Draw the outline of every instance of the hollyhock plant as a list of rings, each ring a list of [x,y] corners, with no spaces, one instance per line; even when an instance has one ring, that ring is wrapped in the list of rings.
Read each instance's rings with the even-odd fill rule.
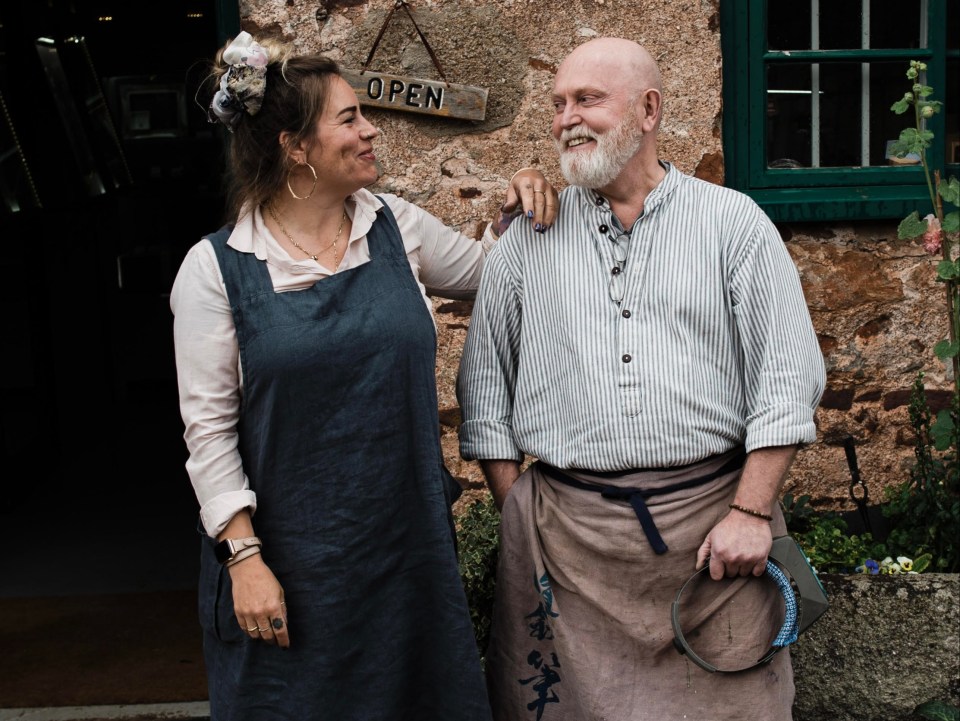
[[[927,252],[941,254],[942,259],[937,268],[937,280],[945,283],[949,325],[949,338],[936,344],[933,351],[940,360],[953,364],[955,392],[960,395],[960,262],[957,257],[957,237],[960,230],[960,211],[945,212],[944,205],[960,206],[960,182],[954,176],[943,182],[939,169],[931,173],[927,151],[935,136],[926,126],[926,121],[941,110],[942,102],[930,99],[934,89],[923,83],[927,66],[921,61],[911,61],[905,76],[911,81],[911,89],[890,107],[897,114],[904,114],[912,107],[914,111],[914,126],[904,129],[891,149],[900,158],[912,153],[920,158],[926,181],[933,213],[926,214],[922,219],[916,210],[905,218],[898,227],[898,237],[902,239],[920,239]]]
[[[926,63],[913,60],[906,72],[911,88],[890,109],[898,115],[913,109],[913,126],[903,130],[891,150],[896,156],[903,157],[909,154],[919,158],[929,196],[929,207],[911,213],[898,225],[898,238],[917,240],[927,252],[938,255],[940,259],[936,266],[936,280],[944,286],[947,316],[948,337],[934,344],[933,353],[952,371],[953,391],[949,405],[934,412],[930,409],[921,369],[912,389],[909,407],[910,421],[915,433],[914,450],[915,458],[908,481],[884,489],[885,503],[882,510],[891,528],[886,544],[892,552],[908,551],[914,556],[881,561],[878,568],[881,574],[897,569],[904,572],[919,572],[930,563],[940,572],[960,571],[960,251],[960,182],[956,177],[942,178],[939,168],[931,170],[929,152],[935,135],[926,125],[941,109],[942,103],[931,99],[934,90],[926,84]],[[932,157],[942,161],[942,147],[938,145]]]

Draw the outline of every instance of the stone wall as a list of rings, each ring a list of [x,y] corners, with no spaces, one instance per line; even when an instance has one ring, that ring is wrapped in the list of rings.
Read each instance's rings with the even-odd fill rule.
[[[823,576],[822,581],[831,603],[827,613],[815,622],[791,648],[797,689],[794,707],[794,721],[913,721],[912,709],[931,699],[960,706],[960,576],[956,574],[920,574],[891,576]]]
[[[664,80],[665,114],[660,135],[661,155],[685,172],[719,183],[723,178],[719,0],[572,0],[560,3],[537,0],[414,0],[410,8],[438,58],[447,81],[489,88],[486,119],[474,122],[371,109],[364,111],[384,131],[377,148],[384,174],[373,190],[394,193],[416,202],[469,235],[478,237],[500,203],[510,175],[521,166],[538,165],[558,187],[563,185],[549,131],[552,109],[548,98],[557,65],[570,50],[591,37],[616,34],[643,43],[660,62]],[[799,455],[786,489],[812,495],[821,508],[850,509],[850,476],[842,445],[848,435],[856,440],[860,470],[871,500],[882,500],[882,487],[905,480],[912,456],[906,401],[917,371],[924,370],[936,403],[945,398],[949,382],[929,349],[945,332],[942,292],[933,284],[934,262],[917,245],[896,240],[896,221],[837,225],[805,224],[780,227],[788,248],[797,263],[828,366],[830,384],[818,414],[821,438]],[[288,0],[246,0],[240,3],[242,27],[255,35],[276,34],[291,40],[304,52],[323,51],[349,68],[361,68],[394,0],[326,0],[315,4]],[[456,429],[459,416],[453,389],[459,355],[469,322],[470,304],[436,300],[439,341],[438,375],[444,450],[449,468],[474,495],[484,488],[478,466],[458,459]],[[405,12],[395,12],[369,69],[432,80],[441,78]]]

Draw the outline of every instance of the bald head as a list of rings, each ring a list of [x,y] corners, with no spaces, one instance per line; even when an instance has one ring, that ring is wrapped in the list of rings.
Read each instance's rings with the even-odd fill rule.
[[[566,74],[588,70],[593,75],[614,79],[637,91],[653,88],[662,93],[660,72],[657,63],[649,52],[636,42],[622,38],[602,37],[585,42],[572,51],[562,62],[557,72],[557,81],[560,82]]]
[[[551,131],[560,154],[561,169],[570,184],[615,193],[618,185],[628,190],[643,182],[642,178],[656,178],[662,174],[657,157],[656,136],[661,116],[661,80],[656,62],[642,46],[630,40],[605,37],[591,40],[577,47],[560,64],[555,79],[552,99],[555,111]]]

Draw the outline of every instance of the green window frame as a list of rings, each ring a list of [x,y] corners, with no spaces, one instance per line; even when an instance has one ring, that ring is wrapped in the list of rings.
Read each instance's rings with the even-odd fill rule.
[[[914,4],[876,0],[739,0],[720,3],[723,66],[723,137],[726,185],[749,194],[776,221],[817,221],[855,219],[902,218],[914,210],[932,212],[925,178],[921,165],[896,165],[878,149],[895,125],[899,130],[912,125],[913,115],[895,115],[889,107],[910,88],[905,74],[911,59],[927,63],[926,84],[934,88],[934,98],[944,105],[926,126],[934,133],[934,143],[927,153],[931,168],[943,168],[946,176],[960,174],[960,123],[957,119],[960,108],[960,51],[957,44],[960,24],[959,0],[913,0]],[[804,163],[770,158],[774,135],[799,147],[798,137],[772,131],[776,93],[806,93],[806,106],[790,99],[794,122],[806,144]],[[861,48],[819,47],[819,23],[840,4],[859,12]],[[820,148],[842,143],[819,126],[820,107],[831,107],[834,131],[843,123],[848,143],[831,156],[849,160],[853,152],[859,162],[819,163]],[[779,47],[767,36],[797,37],[796,27],[778,34],[776,25],[787,25],[793,11],[799,24],[810,24],[808,47]],[[916,47],[890,47],[890,39],[900,41],[904,11],[911,13]],[[833,84],[832,96],[818,86],[818,77],[854,77],[850,71],[867,80]],[[791,76],[805,78],[807,90],[778,90],[769,86]],[[886,29],[884,47],[871,48],[870,38],[878,27]],[[856,108],[847,117],[842,110],[847,102]],[[903,29],[902,40],[910,42],[911,33]],[[877,123],[883,123],[884,133],[876,131]]]

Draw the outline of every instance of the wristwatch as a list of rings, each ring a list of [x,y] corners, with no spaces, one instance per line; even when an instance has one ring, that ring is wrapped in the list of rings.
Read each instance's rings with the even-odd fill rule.
[[[261,547],[263,542],[256,536],[243,538],[226,539],[216,544],[214,548],[215,556],[218,562],[222,564],[228,563],[239,553],[245,549],[256,546]]]

